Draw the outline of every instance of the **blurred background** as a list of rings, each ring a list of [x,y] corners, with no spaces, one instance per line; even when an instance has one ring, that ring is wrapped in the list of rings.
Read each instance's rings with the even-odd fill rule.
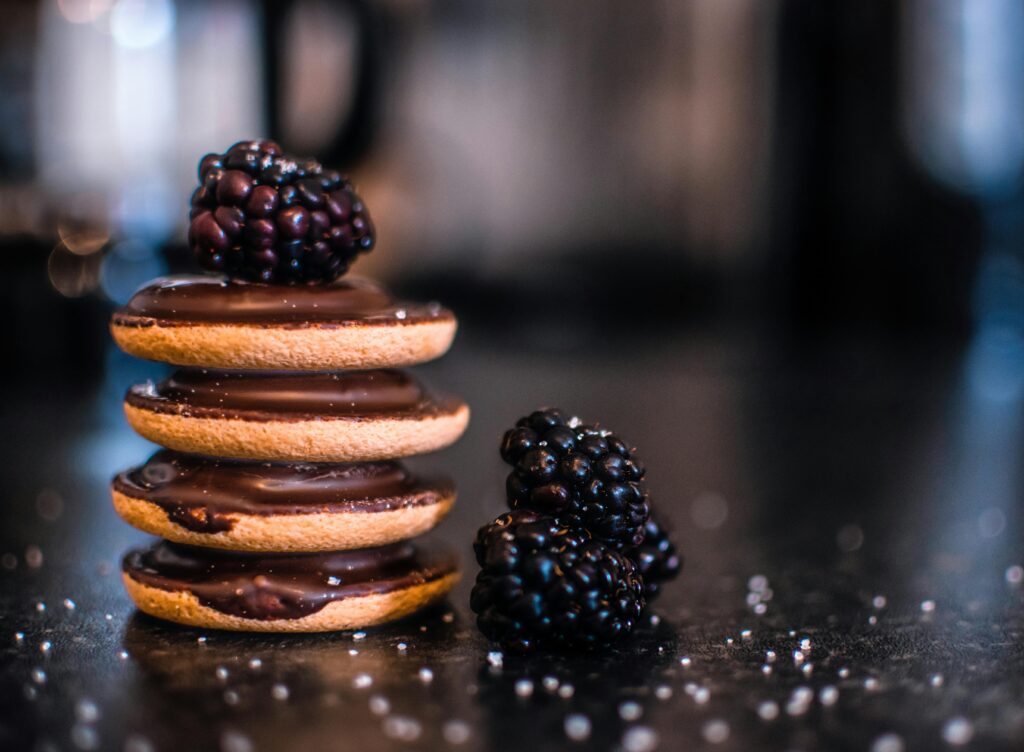
[[[3,347],[16,365],[3,370],[4,379],[96,381],[104,372],[105,316],[144,280],[189,265],[183,236],[198,157],[245,137],[272,136],[292,152],[313,154],[350,172],[380,226],[380,245],[357,268],[412,293],[423,289],[469,314],[469,320],[541,346],[571,347],[614,326],[641,337],[691,325],[812,336],[846,333],[966,341],[977,336],[1018,371],[1024,363],[1024,203],[1024,6],[1012,0],[918,0],[832,4],[746,0],[650,0],[644,3],[381,0],[376,2],[135,0],[11,0],[0,28],[0,249],[2,256]]]
[[[640,0],[301,0],[5,0],[0,9],[0,317],[4,514],[0,519],[0,565],[13,587],[0,589],[0,615],[9,631],[77,624],[56,605],[70,595],[94,631],[81,648],[45,633],[81,677],[94,677],[110,739],[130,727],[173,736],[198,703],[182,692],[179,713],[149,713],[168,697],[126,680],[113,651],[152,640],[154,625],[130,626],[131,609],[112,573],[123,549],[142,540],[109,510],[108,479],[155,448],[129,431],[119,408],[126,387],[165,368],[119,354],[106,332],[110,311],[154,275],[192,269],[183,239],[198,159],[244,138],[267,137],[350,173],[378,228],[379,246],[354,267],[412,298],[443,301],[460,315],[460,334],[449,357],[417,368],[427,382],[466,397],[475,415],[465,439],[441,454],[412,461],[452,472],[462,499],[439,534],[468,554],[474,530],[504,507],[498,437],[518,416],[547,403],[602,423],[639,445],[660,514],[675,526],[687,569],[658,607],[686,650],[705,650],[712,671],[733,671],[710,646],[746,628],[822,629],[826,652],[863,663],[898,690],[866,700],[867,713],[821,723],[831,744],[796,735],[778,749],[866,749],[874,734],[901,728],[912,749],[940,749],[938,728],[955,713],[975,718],[983,749],[1019,749],[1024,729],[1020,624],[1024,486],[1024,0]],[[0,690],[15,724],[61,727],[47,709],[25,712],[31,649]],[[760,653],[720,707],[738,713],[762,672]],[[480,695],[480,708],[528,735],[546,727]],[[466,628],[453,648],[471,653],[457,686],[472,682],[482,645]],[[928,675],[946,670],[946,695],[900,683],[899,671]],[[903,628],[935,604],[949,631],[910,634]],[[699,740],[699,723],[666,716],[665,739],[682,729]],[[769,604],[744,587],[768,576],[778,596]],[[471,571],[451,601],[465,627]],[[275,714],[252,712],[253,723],[286,732]],[[110,664],[97,674],[93,645],[104,645]],[[735,749],[758,748],[733,725]],[[219,683],[204,708],[221,709]]]

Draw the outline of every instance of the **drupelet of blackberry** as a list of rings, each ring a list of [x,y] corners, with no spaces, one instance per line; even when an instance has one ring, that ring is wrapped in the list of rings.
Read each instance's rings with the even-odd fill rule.
[[[660,592],[662,583],[674,579],[682,569],[682,558],[669,536],[669,531],[657,520],[653,510],[645,526],[645,534],[643,543],[624,552],[635,564],[645,584],[645,591],[648,601],[653,600]]]
[[[334,170],[325,170],[316,160],[286,156],[274,141],[239,141],[222,154],[208,154],[199,161],[199,185],[192,196],[188,242],[201,267],[251,281],[288,284],[328,282],[345,273],[358,254],[372,250],[375,240],[374,228],[366,208],[348,180]]]
[[[481,569],[471,594],[471,607],[478,616],[478,625],[485,635],[513,652],[528,652],[535,649],[564,648],[585,650],[610,646],[630,633],[645,606],[644,585],[632,560],[589,538],[587,532],[569,529],[550,516],[527,510],[515,510],[500,516],[479,530],[473,547]]]
[[[643,482],[644,468],[633,449],[612,433],[595,426],[581,424],[577,419],[567,420],[561,411],[555,408],[545,408],[520,419],[514,428],[505,433],[500,450],[502,458],[514,468],[505,482],[509,504],[514,509],[527,508],[557,516],[572,527],[588,530],[592,537],[619,551],[637,546],[642,542],[649,513],[648,493]]]

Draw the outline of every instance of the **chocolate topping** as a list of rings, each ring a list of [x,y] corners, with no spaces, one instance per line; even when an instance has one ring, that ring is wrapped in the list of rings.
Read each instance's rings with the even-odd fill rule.
[[[378,416],[399,418],[453,413],[461,403],[453,398],[434,398],[410,375],[404,371],[387,369],[363,371],[312,372],[256,371],[235,372],[215,369],[182,368],[157,384],[150,382],[133,386],[125,397],[129,405],[154,411],[206,417],[231,417],[250,420],[301,420],[343,418],[355,419]]]
[[[330,602],[377,593],[385,593],[433,581],[457,571],[456,558],[449,552],[423,551],[406,542],[353,551],[311,554],[260,554],[224,552],[161,541],[149,549],[130,551],[123,560],[122,569],[127,576],[145,585],[171,592],[191,592],[204,605],[226,614],[251,619],[263,620],[300,618],[320,610]]]
[[[179,275],[157,279],[140,289],[113,317],[114,324],[125,326],[216,324],[240,324],[295,327],[359,325],[404,325],[454,318],[451,312],[437,304],[415,304],[396,301],[384,290],[368,280],[344,278],[327,285],[291,286],[250,283],[217,276]]]
[[[434,504],[455,493],[451,480],[444,478],[422,479],[414,476],[399,462],[335,463],[275,463],[214,458],[163,450],[153,455],[145,464],[119,474],[113,481],[114,489],[127,496],[153,503],[161,507],[171,520],[194,532],[213,533],[231,530],[231,513],[266,516],[334,512],[376,512]]]

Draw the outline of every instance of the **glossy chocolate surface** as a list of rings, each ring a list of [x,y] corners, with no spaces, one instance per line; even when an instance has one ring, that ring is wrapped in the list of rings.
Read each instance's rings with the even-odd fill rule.
[[[182,368],[156,384],[149,382],[133,386],[126,395],[126,402],[136,407],[162,412],[213,417],[238,417],[254,420],[297,420],[327,418],[399,417],[453,413],[461,403],[453,398],[434,398],[408,372],[392,369],[329,372],[229,371],[216,369]]]
[[[227,614],[250,619],[264,620],[300,618],[319,611],[331,602],[372,594],[389,592],[430,582],[458,571],[456,559],[450,552],[421,549],[408,542],[355,551],[309,554],[259,554],[217,551],[161,541],[148,549],[130,551],[123,560],[123,571],[137,582],[166,591],[193,593],[203,605]]]
[[[232,280],[217,276],[179,275],[157,279],[140,289],[113,317],[114,324],[125,326],[216,324],[240,324],[295,327],[366,324],[381,325],[403,325],[455,318],[452,313],[438,304],[419,304],[396,301],[385,290],[369,280],[345,277],[327,285],[292,286],[259,284]]]
[[[418,478],[399,462],[335,463],[276,463],[222,459],[162,450],[153,455],[145,464],[119,474],[113,481],[114,489],[127,496],[156,504],[176,523],[194,532],[213,533],[231,530],[233,513],[264,516],[340,512],[377,512],[434,504],[454,494],[453,483],[447,478]]]

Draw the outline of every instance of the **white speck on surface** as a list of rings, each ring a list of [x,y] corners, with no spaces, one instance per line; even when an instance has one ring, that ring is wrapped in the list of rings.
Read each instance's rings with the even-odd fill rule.
[[[355,641],[359,641],[363,640],[367,637],[367,633],[363,631],[357,631],[352,634],[352,639]]]
[[[549,692],[555,692],[559,686],[559,682],[557,678],[553,676],[545,676],[542,680],[542,687]]]
[[[834,685],[826,685],[820,689],[818,695],[819,701],[823,706],[830,707],[836,704],[839,698],[839,691]]]
[[[353,677],[352,686],[357,689],[365,689],[373,685],[373,679],[369,674],[361,673]]]
[[[786,705],[786,714],[793,716],[797,716],[802,715],[808,711],[815,695],[811,687],[803,686],[799,686],[794,689],[789,698]]]
[[[694,701],[698,704],[706,704],[710,699],[710,690],[705,687],[699,687],[694,694]]]
[[[405,309],[398,309],[395,313],[395,318],[399,320],[405,320],[408,314]]]
[[[684,668],[689,668],[692,664],[692,659],[687,656],[682,656],[679,660],[680,665]]]
[[[197,643],[204,646],[207,641],[207,637],[203,635],[204,636],[201,636],[197,637]]]
[[[920,606],[920,610],[924,613],[931,613],[935,611],[936,607],[936,603],[933,599],[928,599],[921,602]]]
[[[761,671],[763,675],[768,676],[772,674],[773,670],[772,666],[766,663],[761,666]]]
[[[496,668],[501,668],[503,665],[504,654],[499,651],[490,651],[487,655],[487,661],[490,666]]]
[[[840,529],[837,533],[836,538],[837,545],[842,552],[851,553],[860,549],[864,542],[864,534],[862,528],[856,524],[847,524]]]
[[[253,752],[254,748],[252,741],[244,734],[236,730],[229,729],[223,731],[220,736],[220,744],[221,752]]]
[[[698,689],[698,685],[694,682],[687,682],[684,686],[684,692],[691,696],[695,695]]]
[[[957,716],[950,719],[943,724],[941,733],[944,740],[949,744],[955,746],[960,746],[965,745],[970,742],[974,735],[974,727],[971,721],[962,716]]]
[[[757,712],[758,716],[763,720],[768,721],[776,719],[779,715],[780,710],[778,705],[776,702],[769,700],[765,700],[758,705]]]
[[[811,640],[807,637],[803,637],[800,641],[799,646],[800,651],[805,653],[811,651]]]
[[[442,736],[449,744],[458,745],[466,743],[469,739],[471,735],[471,730],[469,724],[461,720],[451,720],[444,723],[442,727]]]
[[[47,676],[44,670],[38,667],[33,669],[30,674],[31,680],[36,684],[43,684],[47,681]]]
[[[655,688],[654,694],[656,698],[663,701],[670,699],[673,695],[673,691],[671,687],[667,685],[660,685]]]
[[[770,649],[766,651],[766,662],[772,663],[776,660],[777,656],[776,652]]]
[[[712,744],[720,744],[726,741],[729,737],[730,733],[730,729],[728,725],[724,720],[718,719],[714,719],[705,723],[702,729],[702,735],[706,741]]]
[[[881,735],[875,738],[871,746],[871,752],[903,752],[905,748],[904,740],[897,734],[889,732]]]
[[[76,604],[73,600],[69,598],[65,598],[63,601],[63,605],[67,610],[72,611],[76,609]]]
[[[879,687],[879,683],[877,679],[873,677],[867,677],[864,681],[864,686],[865,690],[870,691],[876,691]]]
[[[872,615],[868,617],[868,624],[872,626],[873,626],[877,625],[878,621],[878,620],[877,616],[873,615]]]
[[[41,613],[46,611],[46,605],[44,601],[37,601],[35,604],[35,610]]]
[[[381,695],[372,695],[369,700],[369,708],[371,713],[378,716],[384,716],[390,713],[391,707],[390,701],[385,697]]]
[[[331,586],[336,586],[340,585],[342,581],[339,577],[331,575],[327,579],[327,584]]]
[[[255,657],[249,660],[248,665],[251,670],[260,670],[262,666],[262,661],[259,657]]]
[[[217,679],[223,682],[229,678],[229,673],[228,669],[224,666],[218,666],[215,670],[215,675]]]
[[[408,645],[404,642],[400,642],[396,644],[396,649],[401,652],[405,652],[408,648]]]
[[[731,637],[727,637],[726,639],[725,637],[725,643],[728,647],[729,646],[733,645],[734,641],[735,640]]]
[[[944,676],[940,673],[936,673],[931,676],[929,680],[929,684],[934,688],[938,688],[944,686]]]
[[[126,650],[121,650],[118,654],[118,658],[121,660],[126,660],[129,658],[129,654]]]
[[[563,725],[566,736],[573,741],[584,741],[590,737],[592,727],[590,719],[586,716],[581,714],[570,714],[564,720]]]
[[[112,621],[113,619],[113,615],[109,613],[105,613],[104,617],[106,621]]]
[[[359,654],[359,653],[358,649],[352,648],[351,648],[347,651],[350,656],[355,656]]]
[[[887,600],[886,596],[882,595],[876,595],[872,600],[872,606],[876,609],[880,610],[885,608],[887,604]]]
[[[424,667],[419,669],[418,673],[418,677],[421,682],[425,684],[429,684],[433,681],[434,675],[433,671],[430,668]]]
[[[14,634],[15,643],[19,645],[24,642],[25,636],[23,632],[19,631]]]
[[[519,697],[524,698],[529,697],[533,694],[534,688],[534,684],[531,679],[523,678],[516,681],[514,687],[515,694]]]
[[[573,685],[568,683],[563,683],[558,689],[557,693],[560,698],[565,699],[570,699],[575,694],[575,689]]]
[[[1020,585],[1024,580],[1024,568],[1020,565],[1010,565],[1005,571],[1004,577],[1007,583],[1011,585]]]
[[[809,677],[813,672],[814,667],[812,663],[807,663],[802,666],[801,670],[805,677]]]
[[[123,747],[123,752],[156,752],[156,748],[153,742],[145,736],[138,734],[131,734],[126,737]]]
[[[92,700],[88,698],[83,698],[76,702],[74,711],[76,719],[83,723],[94,723],[100,719],[100,712],[96,703]]]
[[[624,701],[618,705],[618,714],[622,720],[629,722],[638,720],[642,715],[643,710],[641,705],[634,701]]]
[[[45,640],[40,643],[39,651],[45,655],[49,655],[52,650],[52,642],[48,640]]]
[[[98,734],[92,726],[80,723],[75,723],[71,729],[71,740],[73,745],[79,749],[86,750],[93,750],[98,749],[100,743]]]
[[[741,638],[744,640],[748,640],[752,639],[752,629],[743,629],[740,633]]]
[[[622,741],[622,747],[625,752],[651,752],[656,749],[659,743],[659,738],[657,733],[654,729],[644,726],[637,726],[629,729],[623,734]]]
[[[287,701],[290,695],[290,692],[287,686],[281,683],[275,683],[271,689],[271,694],[272,698],[278,701]]]
[[[837,674],[839,677],[844,679],[850,677],[850,669],[846,667],[842,667],[838,669]]]
[[[805,659],[805,655],[802,651],[798,650],[793,650],[792,656],[794,664],[798,665],[803,663]]]

